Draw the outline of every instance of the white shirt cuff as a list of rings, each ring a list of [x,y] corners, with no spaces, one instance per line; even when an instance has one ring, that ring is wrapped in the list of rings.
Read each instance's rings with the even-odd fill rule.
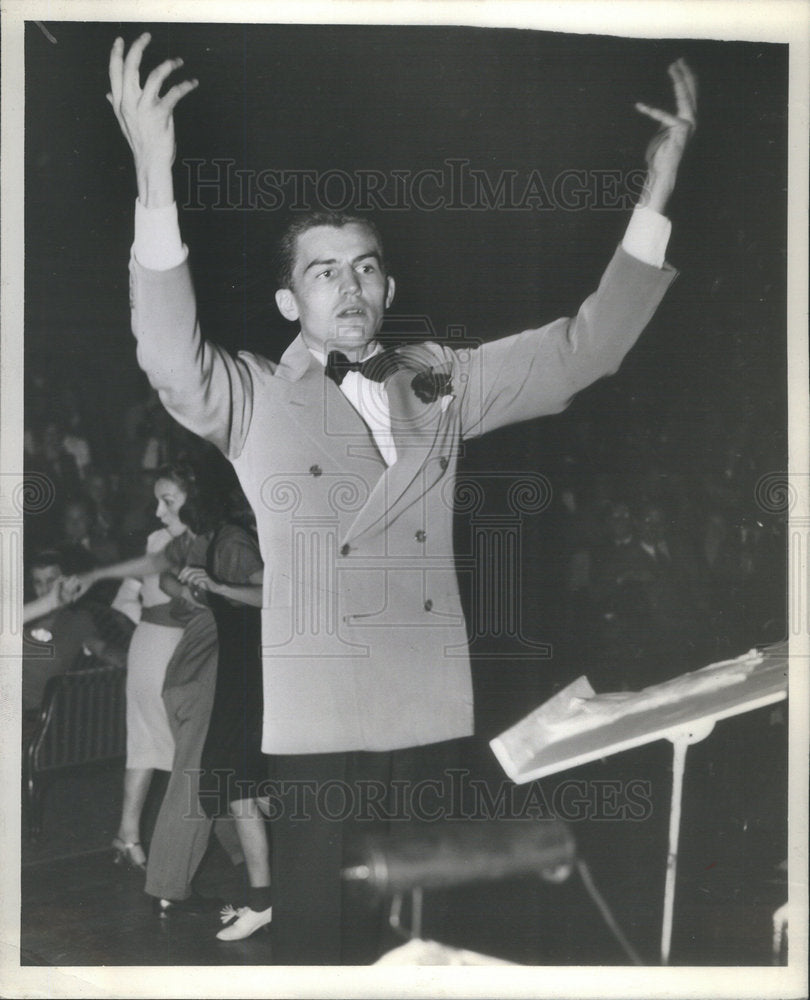
[[[189,252],[183,243],[180,235],[176,203],[160,208],[146,208],[136,198],[135,209],[135,233],[133,247],[133,255],[141,266],[154,270],[168,270],[184,262]]]
[[[650,265],[661,268],[665,261],[666,251],[671,231],[671,223],[669,219],[648,207],[635,207],[622,242],[623,249],[629,254]]]

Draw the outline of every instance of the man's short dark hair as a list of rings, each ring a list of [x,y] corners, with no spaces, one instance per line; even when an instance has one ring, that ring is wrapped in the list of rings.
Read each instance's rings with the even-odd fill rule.
[[[64,557],[58,550],[52,549],[46,549],[38,552],[34,555],[29,564],[29,570],[40,569],[55,566],[59,568],[62,573],[64,569]]]
[[[73,494],[65,500],[62,510],[63,516],[69,509],[78,507],[82,509],[87,517],[90,521],[94,520],[97,515],[97,506],[91,497],[85,494]]]
[[[315,210],[297,215],[289,222],[278,241],[275,260],[277,288],[291,288],[297,248],[297,238],[310,229],[323,226],[335,228],[342,228],[348,225],[355,224],[365,227],[375,238],[379,247],[381,256],[380,265],[385,273],[386,268],[382,238],[378,228],[371,218],[341,212]]]

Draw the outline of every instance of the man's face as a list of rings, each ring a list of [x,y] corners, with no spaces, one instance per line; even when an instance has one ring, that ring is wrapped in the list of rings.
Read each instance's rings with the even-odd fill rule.
[[[619,542],[625,541],[631,535],[632,527],[631,517],[629,509],[625,503],[616,503],[611,506],[607,519],[608,527],[611,537],[614,541]]]
[[[54,423],[49,423],[43,430],[42,440],[43,450],[46,456],[51,459],[55,458],[59,453],[61,449],[61,438],[60,428]]]
[[[665,525],[663,512],[658,508],[650,507],[642,510],[639,522],[639,535],[642,540],[648,544],[656,544],[664,538],[665,530]]]
[[[320,226],[309,229],[297,237],[295,261],[291,288],[278,290],[276,300],[283,317],[300,322],[303,339],[308,347],[325,353],[332,349],[339,349],[354,359],[362,355],[366,345],[378,336],[385,309],[390,305],[394,294],[394,280],[383,273],[380,247],[374,235],[364,225],[352,223],[340,228]]]
[[[79,543],[89,534],[89,521],[84,506],[78,505],[71,505],[66,509],[63,522],[65,534],[68,540],[75,543]]]
[[[31,571],[32,585],[37,598],[43,597],[50,592],[61,575],[61,567],[56,565],[33,567]]]
[[[96,504],[101,505],[107,500],[107,482],[102,474],[94,473],[87,477],[85,484],[85,489],[87,493]]]

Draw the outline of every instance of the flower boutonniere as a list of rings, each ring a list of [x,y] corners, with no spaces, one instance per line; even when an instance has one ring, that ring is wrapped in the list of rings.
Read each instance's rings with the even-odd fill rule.
[[[436,401],[439,397],[451,397],[453,393],[452,378],[449,373],[440,372],[433,369],[417,372],[411,382],[411,386],[417,396],[425,404]]]

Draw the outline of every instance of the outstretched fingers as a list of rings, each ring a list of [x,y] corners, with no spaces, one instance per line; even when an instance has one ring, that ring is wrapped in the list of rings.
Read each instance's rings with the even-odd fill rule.
[[[132,111],[142,99],[149,105],[161,105],[163,111],[169,114],[183,97],[198,86],[198,80],[186,80],[172,87],[160,98],[160,90],[170,75],[185,64],[180,57],[163,61],[149,73],[142,90],[140,84],[140,71],[144,50],[152,38],[147,32],[140,35],[132,44],[126,54],[123,38],[116,38],[111,49],[109,63],[110,92],[106,96],[121,122],[123,105]]]
[[[180,57],[166,60],[157,66],[148,76],[143,88],[142,95],[144,99],[152,100],[157,98],[163,84],[170,74],[181,67],[184,60]]]
[[[641,102],[635,104],[636,110],[659,123],[663,129],[673,129],[690,134],[696,128],[697,112],[697,78],[688,65],[683,59],[678,59],[668,67],[668,72],[673,82],[676,106],[676,113],[672,113]]]
[[[199,83],[198,79],[191,79],[177,84],[171,88],[162,98],[162,102],[168,112],[171,112],[179,101],[187,94],[198,87]]]
[[[635,107],[638,111],[667,127],[671,127],[679,124],[679,120],[677,116],[663,110],[648,105],[641,102],[636,102]]]
[[[144,50],[151,40],[151,35],[145,31],[131,45],[123,60],[123,76],[122,95],[123,99],[130,99],[137,100],[140,96],[141,91],[140,84],[140,67]]]
[[[117,37],[112,46],[110,54],[109,65],[110,92],[107,96],[115,108],[120,105],[123,88],[123,55],[124,45],[122,37]]]
[[[645,153],[648,169],[643,201],[656,211],[663,213],[674,186],[680,163],[691,136],[696,127],[697,107],[697,78],[683,59],[678,59],[667,68],[673,85],[676,108],[675,113],[640,102],[635,103],[636,110],[660,124],[658,130],[651,140]]]
[[[696,122],[697,108],[697,78],[683,58],[677,60],[668,67],[668,72],[673,82],[678,117],[689,122],[694,126]]]

